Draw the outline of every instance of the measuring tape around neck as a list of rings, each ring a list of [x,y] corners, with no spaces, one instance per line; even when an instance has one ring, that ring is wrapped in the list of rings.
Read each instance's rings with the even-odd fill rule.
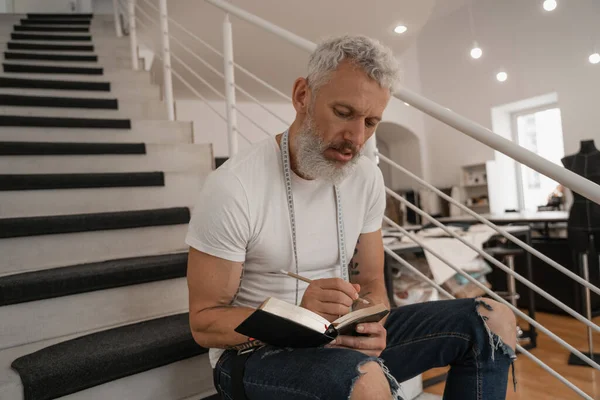
[[[293,249],[296,274],[299,274],[299,267],[297,251],[296,231],[296,227],[291,178],[292,174],[289,151],[289,131],[286,130],[281,139],[281,149],[284,179],[286,188],[286,194],[288,205],[292,235],[292,245]],[[341,198],[338,186],[333,185],[336,202],[338,245],[342,279],[349,282],[349,276],[345,243]],[[296,282],[296,305],[298,305],[299,285],[298,279]]]

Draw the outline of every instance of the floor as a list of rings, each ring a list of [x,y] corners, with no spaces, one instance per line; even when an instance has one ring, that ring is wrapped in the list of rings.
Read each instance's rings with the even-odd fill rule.
[[[529,400],[533,399],[556,400],[579,399],[579,395],[555,378],[524,355],[520,355],[514,366],[518,383],[516,394],[513,390],[510,378],[506,400]],[[530,352],[593,398],[600,399],[600,371],[588,367],[572,366],[568,364],[569,351],[541,332],[538,337],[538,347]],[[586,326],[570,317],[542,313],[538,313],[535,318],[549,330],[577,349],[584,352],[588,349],[587,330]],[[438,395],[443,395],[444,382],[425,389],[425,392]],[[424,379],[443,373],[445,369],[430,370],[424,375]],[[595,353],[600,353],[600,334],[594,333]],[[596,325],[600,324],[600,316],[594,319]],[[521,326],[527,327],[527,322]]]

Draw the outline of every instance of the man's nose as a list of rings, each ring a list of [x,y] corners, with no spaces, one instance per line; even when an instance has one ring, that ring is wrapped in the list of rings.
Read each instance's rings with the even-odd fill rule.
[[[363,118],[358,118],[353,120],[348,124],[345,135],[344,139],[345,139],[351,142],[356,146],[360,148],[364,144],[365,140],[366,132],[365,122]]]

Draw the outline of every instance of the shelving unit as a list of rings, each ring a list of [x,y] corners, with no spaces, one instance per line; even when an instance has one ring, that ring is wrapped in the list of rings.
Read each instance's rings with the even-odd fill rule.
[[[490,213],[491,208],[490,205],[489,182],[491,164],[494,161],[487,161],[489,162],[470,165],[461,167],[460,175],[461,202],[475,212],[481,214]]]

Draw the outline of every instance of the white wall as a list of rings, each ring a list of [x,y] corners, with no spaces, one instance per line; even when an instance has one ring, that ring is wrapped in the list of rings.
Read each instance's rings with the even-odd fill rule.
[[[82,13],[92,13],[92,0],[51,0],[53,1],[45,0],[14,0],[14,13],[35,13],[33,12],[41,13],[72,13],[72,3],[76,7],[75,12]]]
[[[93,0],[92,7],[93,5],[93,10],[94,14],[108,14],[112,15],[113,13],[113,1],[111,0]]]
[[[598,94],[600,90],[600,66],[590,64],[587,59],[592,49],[591,35],[598,36],[597,16],[600,10],[592,10],[592,1],[560,2],[558,8],[552,13],[543,12],[540,1],[484,1],[474,3],[474,19],[479,42],[485,55],[477,62],[468,56],[472,43],[467,8],[462,9],[425,27],[417,41],[422,94],[491,129],[491,108],[529,98],[556,92],[562,115],[566,155],[578,150],[580,140],[600,137],[598,126]],[[466,136],[426,116],[425,123],[432,182],[440,187],[459,183],[459,166],[494,159],[494,151]],[[509,80],[501,85],[494,76],[502,66],[509,74]]]

